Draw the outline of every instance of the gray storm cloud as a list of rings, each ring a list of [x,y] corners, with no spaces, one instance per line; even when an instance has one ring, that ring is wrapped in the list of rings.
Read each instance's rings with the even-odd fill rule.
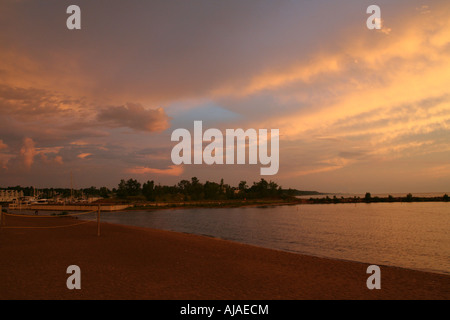
[[[127,127],[138,131],[155,132],[159,132],[163,131],[169,127],[169,119],[163,108],[151,109],[146,109],[140,104],[127,103],[125,106],[114,106],[103,109],[97,114],[97,120],[102,123],[111,127]]]

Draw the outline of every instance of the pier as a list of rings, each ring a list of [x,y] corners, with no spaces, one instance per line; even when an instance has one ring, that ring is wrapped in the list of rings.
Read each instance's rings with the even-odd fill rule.
[[[45,204],[41,205],[39,204],[27,205],[9,204],[9,210],[22,210],[55,211],[86,211],[95,210],[99,205],[95,205],[83,204],[82,205],[72,204],[63,205],[59,204],[55,205],[51,204]],[[105,204],[100,205],[101,212],[110,211],[118,211],[126,209],[130,206],[129,205]]]

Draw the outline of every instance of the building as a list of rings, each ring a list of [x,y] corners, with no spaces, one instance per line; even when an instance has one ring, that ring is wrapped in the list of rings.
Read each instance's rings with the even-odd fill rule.
[[[11,190],[0,190],[0,202],[13,202],[13,201],[23,197],[23,191]]]

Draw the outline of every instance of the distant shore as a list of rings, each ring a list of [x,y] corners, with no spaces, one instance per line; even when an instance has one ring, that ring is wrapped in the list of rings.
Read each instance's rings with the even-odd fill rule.
[[[261,199],[259,200],[227,200],[205,201],[195,201],[173,202],[162,202],[139,204],[139,203],[131,205],[131,206],[125,210],[151,210],[164,209],[187,208],[232,208],[243,207],[266,206],[296,205],[300,203],[297,199],[284,200],[282,199],[269,199],[267,200]]]
[[[327,204],[350,203],[401,203],[405,202],[409,203],[414,202],[450,202],[445,196],[439,197],[407,197],[394,197],[390,196],[386,197],[374,197],[369,199],[358,197],[332,197],[326,196],[322,198],[311,198],[307,199],[303,198],[296,198],[292,197],[285,199],[272,199],[226,200],[204,201],[163,202],[158,202],[138,203],[132,204],[125,210],[152,210],[174,208],[225,208],[242,207],[265,206],[298,205],[301,204]]]
[[[450,202],[450,200],[447,194],[442,195],[444,196],[425,197],[415,196],[411,194],[408,194],[404,196],[392,196],[382,197],[376,196],[372,197],[369,193],[369,196],[363,197],[355,196],[343,197],[345,196],[337,197],[338,196],[329,197],[328,195],[322,198],[316,198],[302,199],[302,203],[314,204],[343,203],[379,203],[412,202]]]
[[[379,197],[377,196],[369,198],[336,196],[331,197],[327,196],[320,198],[302,198],[290,197],[282,199],[277,198],[261,199],[245,199],[189,201],[166,202],[162,201],[154,202],[124,202],[118,199],[113,200],[107,199],[89,204],[84,204],[78,205],[86,210],[93,210],[99,205],[106,208],[105,211],[116,211],[120,209],[121,211],[142,210],[155,210],[185,208],[228,208],[243,207],[266,206],[278,206],[308,204],[329,204],[352,203],[403,203],[426,202],[449,202],[449,198],[444,196],[428,197],[416,197],[412,195],[403,197]],[[31,210],[52,211],[61,209],[53,209],[51,204],[45,205],[34,205]],[[27,207],[23,206],[20,210],[27,210]],[[18,210],[19,207],[17,207],[11,210]],[[5,211],[8,207],[4,206]],[[58,208],[62,207],[59,204]]]
[[[81,208],[74,209],[75,205],[68,205],[61,210],[61,205],[55,205],[54,208],[52,204],[40,205],[35,205],[29,208],[23,206],[20,210],[24,211],[28,210],[33,211],[59,211],[64,212],[71,211],[84,211],[95,210],[100,205],[103,211],[124,211],[145,210],[152,211],[156,210],[175,209],[204,208],[227,208],[250,207],[273,206],[299,205],[306,204],[328,204],[359,203],[363,204],[376,203],[403,203],[426,202],[449,202],[449,198],[444,196],[428,197],[414,197],[416,196],[394,197],[390,196],[386,197],[379,197],[377,196],[369,198],[336,196],[331,197],[327,196],[320,198],[312,198],[306,199],[304,198],[290,197],[282,199],[254,199],[212,200],[194,201],[160,202],[124,202],[117,199],[113,201],[106,199],[94,203],[77,205]],[[9,208],[3,204],[3,210],[19,210],[19,207]]]
[[[201,299],[233,300],[238,299],[395,299],[450,299],[450,276],[385,266],[381,266],[381,290],[369,290],[366,286],[368,264],[321,258],[263,248],[195,235],[166,231],[101,223],[101,235],[97,237],[97,227],[95,223],[87,223],[83,225],[48,229],[33,229],[29,227],[55,227],[73,223],[74,219],[65,217],[35,219],[7,216],[6,226],[25,226],[29,229],[0,229],[0,299],[159,299],[163,300],[180,299],[194,300]],[[66,267],[75,264],[81,268],[81,290],[68,290],[66,286]]]

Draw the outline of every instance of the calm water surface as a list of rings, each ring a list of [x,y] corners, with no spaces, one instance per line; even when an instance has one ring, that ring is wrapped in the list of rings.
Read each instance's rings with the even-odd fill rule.
[[[388,203],[356,204],[323,204],[269,207],[228,208],[212,209],[185,209],[150,211],[137,211],[102,213],[102,221],[114,223],[205,235],[264,247],[318,256],[349,260],[450,274],[450,203]]]

